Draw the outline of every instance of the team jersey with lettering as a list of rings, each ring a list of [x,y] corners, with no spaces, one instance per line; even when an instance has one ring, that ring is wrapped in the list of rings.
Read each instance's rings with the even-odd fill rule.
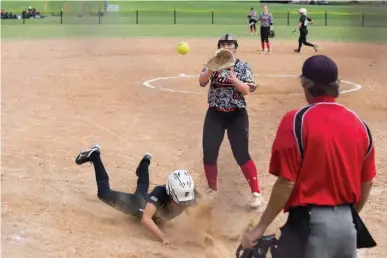
[[[303,29],[307,29],[308,25],[309,22],[313,20],[312,19],[305,15],[301,15],[299,21],[301,24],[300,30]]]
[[[245,98],[243,94],[237,90],[229,78],[230,74],[228,70],[222,70],[217,72],[213,72],[209,80],[205,83],[200,85],[204,87],[211,81],[208,93],[208,102],[210,107],[225,109],[230,109],[237,108],[241,109],[246,108],[246,102]],[[246,62],[236,59],[236,61],[233,70],[237,78],[243,82],[248,84],[250,88],[250,92],[255,92],[256,86],[251,68]],[[202,73],[208,69],[204,67]]]
[[[266,27],[270,27],[272,25],[273,21],[273,15],[270,13],[261,13],[259,16],[259,21],[261,22],[261,26]]]

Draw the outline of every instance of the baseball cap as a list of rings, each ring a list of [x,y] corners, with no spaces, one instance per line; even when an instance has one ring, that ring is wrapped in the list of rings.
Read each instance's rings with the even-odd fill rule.
[[[315,55],[308,58],[304,63],[302,69],[302,75],[299,77],[305,77],[311,80],[316,83],[326,83],[326,84],[334,82],[338,80],[338,68],[336,64],[330,57],[323,55]]]

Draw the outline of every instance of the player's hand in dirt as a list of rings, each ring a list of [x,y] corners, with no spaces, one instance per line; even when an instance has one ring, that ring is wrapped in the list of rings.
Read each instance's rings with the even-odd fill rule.
[[[165,245],[172,245],[172,243],[169,239],[165,238],[164,240],[163,238],[162,244]]]

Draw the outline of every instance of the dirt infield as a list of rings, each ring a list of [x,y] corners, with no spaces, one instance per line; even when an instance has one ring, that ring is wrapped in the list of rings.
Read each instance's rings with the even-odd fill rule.
[[[173,257],[233,257],[239,235],[251,219],[257,220],[260,213],[249,213],[244,207],[249,196],[249,189],[242,174],[233,158],[226,137],[222,147],[219,161],[220,171],[220,197],[211,215],[206,211],[198,211],[193,222],[185,215],[168,225],[166,229],[171,235],[175,248],[162,246],[134,220],[100,202],[97,197],[94,173],[91,165],[76,166],[73,160],[80,150],[98,142],[102,148],[102,158],[109,173],[112,188],[123,191],[134,191],[136,179],[134,170],[139,160],[145,152],[152,152],[154,159],[151,168],[151,184],[162,183],[166,175],[174,169],[183,167],[192,171],[199,189],[206,189],[201,162],[201,132],[206,106],[206,90],[197,85],[196,78],[180,78],[153,82],[154,89],[144,87],[143,82],[158,77],[198,74],[216,46],[216,39],[193,39],[188,41],[192,49],[188,56],[179,56],[174,48],[180,39],[114,39],[72,40],[59,40],[5,42],[2,46],[2,256],[15,258],[47,257]],[[362,85],[361,91],[343,94],[339,101],[357,112],[370,125],[377,147],[378,178],[369,203],[361,214],[378,243],[378,247],[364,252],[362,257],[387,257],[387,224],[386,220],[387,172],[387,121],[386,66],[387,46],[319,42],[321,52],[331,56],[340,64],[340,78]],[[295,43],[275,42],[273,55],[259,56],[257,41],[242,39],[238,56],[251,64],[259,89],[248,97],[251,132],[251,153],[259,170],[260,183],[267,200],[274,180],[267,172],[271,146],[279,120],[286,111],[303,106],[305,102],[296,78],[267,77],[270,75],[298,75],[303,61],[315,52],[305,48],[301,54],[292,53]],[[285,216],[281,215],[267,233],[272,233],[283,223]],[[351,89],[351,85],[343,84],[343,90]],[[225,190],[225,185],[233,185],[232,190]],[[160,87],[176,91],[161,91]],[[198,94],[176,92],[181,90]]]

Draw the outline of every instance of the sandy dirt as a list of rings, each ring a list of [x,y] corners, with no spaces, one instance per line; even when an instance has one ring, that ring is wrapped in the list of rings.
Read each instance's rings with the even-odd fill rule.
[[[74,160],[79,151],[97,142],[102,146],[102,158],[109,173],[112,188],[123,191],[134,191],[136,179],[134,170],[139,160],[145,152],[151,152],[154,158],[151,167],[151,185],[163,183],[166,175],[176,168],[190,169],[201,192],[206,185],[202,168],[201,135],[206,106],[206,89],[200,88],[195,78],[182,78],[153,82],[155,89],[144,87],[143,82],[156,77],[198,74],[207,59],[216,48],[216,39],[190,39],[191,52],[185,56],[177,55],[175,47],[180,39],[154,39],[113,39],[22,41],[2,43],[2,176],[2,258],[54,257],[137,257],[233,257],[241,234],[249,222],[258,220],[260,213],[248,211],[245,206],[251,195],[244,178],[232,156],[227,137],[222,146],[219,161],[220,170],[219,181],[220,193],[213,210],[194,210],[192,216],[184,215],[165,226],[174,243],[174,247],[164,247],[133,219],[99,201],[97,197],[94,171],[91,165],[76,166]],[[387,196],[387,121],[386,67],[387,45],[375,45],[319,42],[321,53],[332,56],[340,67],[340,78],[363,85],[362,90],[342,95],[339,101],[355,111],[369,123],[376,143],[378,174],[377,181],[370,200],[361,215],[378,243],[378,247],[362,252],[362,257],[387,257],[387,229],[385,200]],[[271,78],[266,75],[299,75],[303,61],[315,52],[304,47],[301,54],[292,53],[295,42],[273,42],[274,50],[272,55],[259,56],[257,40],[241,39],[238,56],[251,64],[259,89],[248,97],[251,136],[250,150],[259,170],[260,185],[267,200],[275,178],[267,173],[271,146],[279,120],[286,111],[303,106],[305,102],[297,78]],[[285,216],[280,215],[266,233],[274,233],[284,221]],[[343,84],[343,90],[350,89],[351,85]],[[161,91],[160,87],[176,91]],[[192,94],[175,92],[183,90]]]

